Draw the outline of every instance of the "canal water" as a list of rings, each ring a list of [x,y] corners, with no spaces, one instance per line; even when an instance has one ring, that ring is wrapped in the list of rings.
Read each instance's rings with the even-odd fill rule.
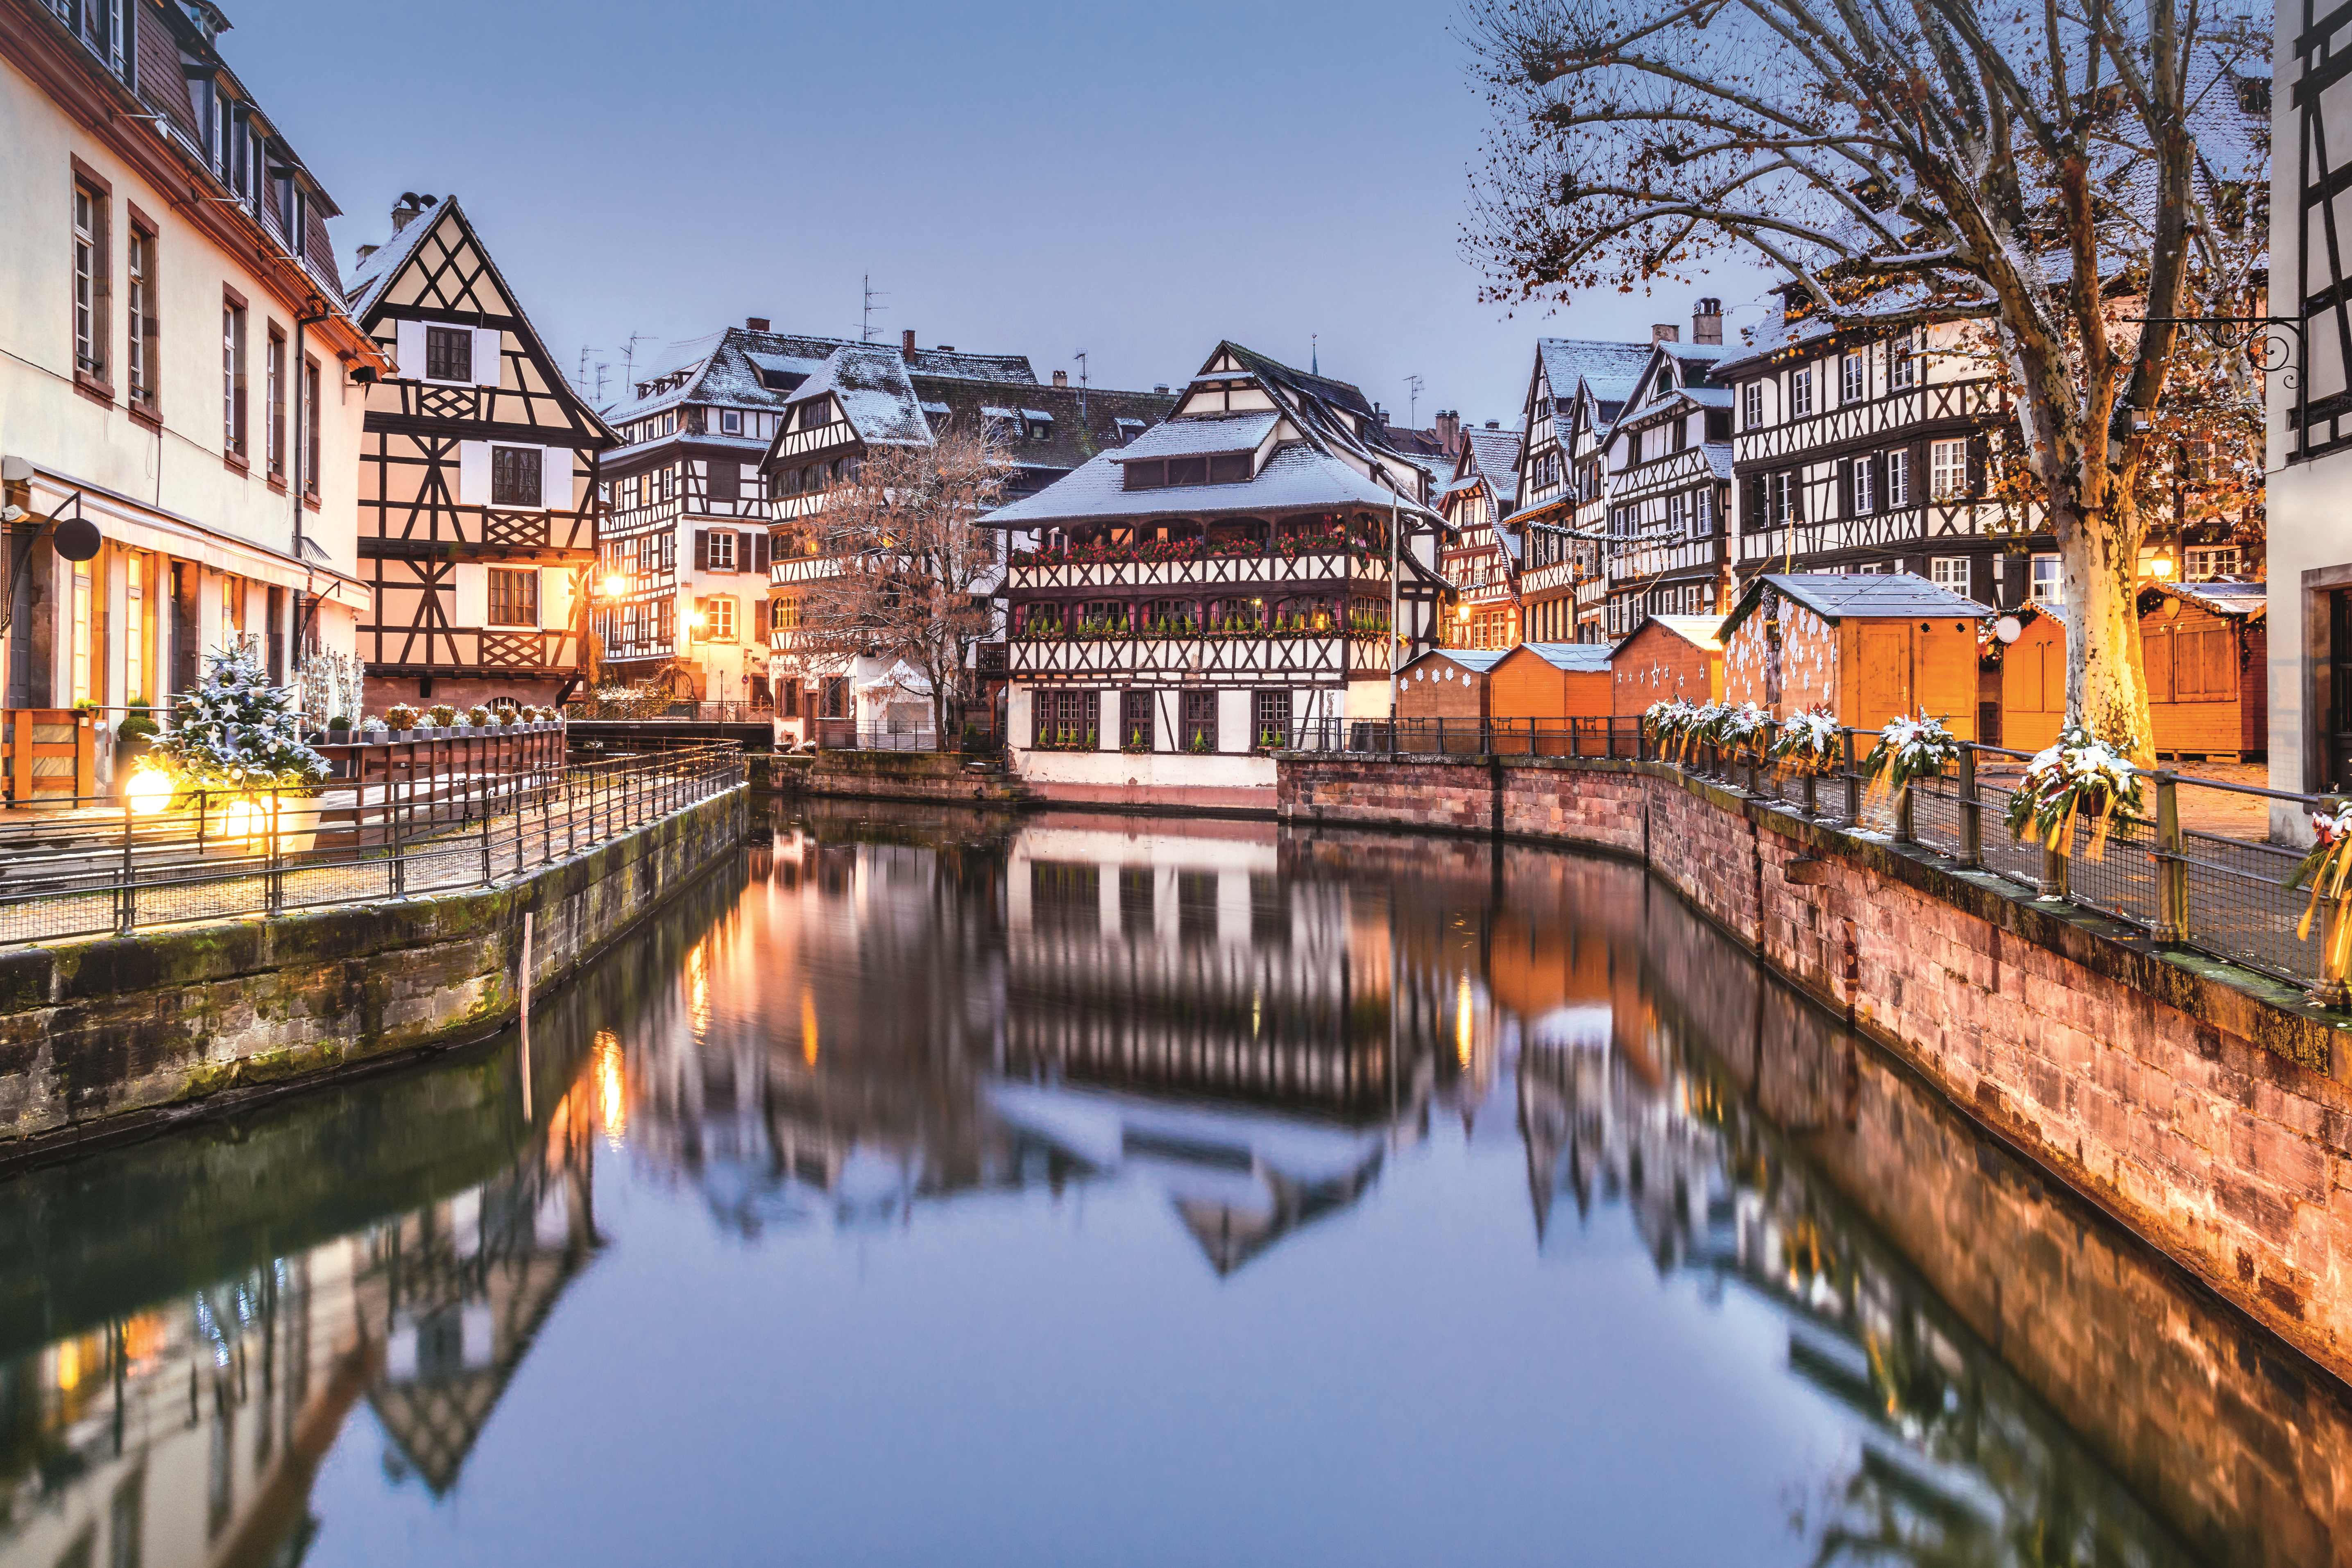
[[[761,846],[668,909],[502,1043],[0,1184],[0,1568],[191,1564],[823,1562],[1022,1563],[2314,1563],[2336,1560],[2351,1427],[2336,1391],[2010,1157],[1890,1062],[1775,983],[1635,867],[1528,847],[1223,824],[776,806]]]

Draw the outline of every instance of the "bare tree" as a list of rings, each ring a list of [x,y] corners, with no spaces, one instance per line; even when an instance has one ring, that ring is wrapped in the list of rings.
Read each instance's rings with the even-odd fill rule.
[[[972,647],[993,625],[990,591],[1002,565],[991,534],[977,520],[1000,501],[1011,468],[1001,440],[992,430],[950,429],[929,443],[877,445],[830,490],[815,520],[819,552],[832,569],[807,580],[800,601],[798,647],[804,657],[819,666],[861,657],[902,661],[929,684],[936,745],[947,749]]]
[[[2068,710],[2100,737],[2147,752],[2150,735],[2135,609],[2142,481],[2184,317],[2246,314],[2252,260],[2266,221],[2250,196],[2267,177],[2267,138],[2200,149],[2198,129],[2241,109],[2233,67],[2266,54],[2267,33],[2238,16],[2209,20],[2196,0],[2051,0],[1997,7],[1971,0],[1467,0],[1462,26],[1495,115],[1468,242],[1488,271],[1490,299],[1528,300],[1681,277],[1714,253],[1744,251],[1786,271],[1801,305],[1826,317],[1980,321],[2008,374],[2027,462],[2063,557],[2069,633]]]

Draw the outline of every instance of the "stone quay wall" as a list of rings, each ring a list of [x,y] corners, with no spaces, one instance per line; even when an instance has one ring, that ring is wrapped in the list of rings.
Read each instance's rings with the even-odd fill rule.
[[[748,828],[749,789],[740,787],[506,886],[254,920],[31,946],[0,954],[0,1168],[236,1107],[273,1092],[488,1037],[519,1013],[523,915],[532,914],[531,988],[551,987],[705,872],[738,853]]]
[[[2345,1018],[2312,1005],[2294,989],[2196,955],[2161,950],[2132,929],[1905,845],[1811,823],[1777,806],[1658,763],[1502,758],[1386,762],[1337,754],[1297,754],[1283,760],[1278,810],[1290,822],[1414,827],[1577,844],[1639,858],[1742,945],[1895,1054],[2021,1153],[2105,1209],[2206,1285],[2341,1378],[2352,1374],[2352,1065]]]
[[[859,799],[907,800],[1001,807],[1019,805],[1033,798],[1018,778],[997,768],[973,769],[961,752],[822,750],[813,754],[777,758],[771,773],[772,785],[780,791]]]

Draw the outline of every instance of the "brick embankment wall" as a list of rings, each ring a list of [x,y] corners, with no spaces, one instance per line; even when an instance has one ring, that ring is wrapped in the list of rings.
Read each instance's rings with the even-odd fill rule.
[[[247,1102],[265,1093],[486,1037],[516,1016],[523,913],[533,914],[532,987],[550,988],[706,871],[738,854],[747,826],[749,791],[740,788],[505,887],[248,921],[27,947],[0,954],[0,1167]]]
[[[1760,802],[1655,764],[1516,759],[1397,763],[1311,755],[1284,759],[1279,807],[1289,820],[1499,832],[1634,855],[1753,953],[1898,1055],[1980,1122],[2104,1207],[2230,1300],[2342,1377],[2352,1374],[2352,1070],[2342,1016],[2314,1007],[2294,990],[2201,957],[2162,951],[2128,929],[2079,909],[2044,902],[1988,874],[1961,871],[1924,851],[1815,826]]]
[[[820,751],[812,757],[779,759],[772,776],[777,789],[846,798],[912,800],[1004,806],[1017,805],[1030,798],[1018,778],[999,770],[972,770],[962,753],[870,751]]]

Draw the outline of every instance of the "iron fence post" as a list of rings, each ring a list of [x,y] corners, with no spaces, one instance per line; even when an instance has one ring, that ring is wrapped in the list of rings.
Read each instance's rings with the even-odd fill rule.
[[[2152,858],[2156,862],[2158,890],[2158,917],[2153,934],[2155,942],[2167,945],[2185,945],[2189,935],[2189,900],[2188,871],[2179,813],[2176,776],[2169,772],[2157,773],[2157,848]]]
[[[2068,857],[2065,850],[2051,847],[2045,840],[2042,850],[2042,868],[2040,879],[2040,890],[2043,897],[2065,899],[2070,896]]]
[[[1956,858],[1960,865],[1973,867],[1982,863],[1982,832],[1981,805],[1977,779],[1977,757],[1975,745],[1964,743],[1960,749],[1958,778],[1959,837]]]
[[[1862,815],[1862,782],[1859,771],[1858,734],[1851,726],[1843,729],[1843,819],[1850,824],[1859,824]]]
[[[135,928],[135,882],[133,851],[133,816],[127,796],[123,807],[124,826],[121,863],[116,916],[116,929],[119,934],[130,934]]]
[[[272,790],[266,821],[267,850],[265,882],[267,913],[273,917],[282,913],[284,895],[280,826],[281,797],[278,791]]]

